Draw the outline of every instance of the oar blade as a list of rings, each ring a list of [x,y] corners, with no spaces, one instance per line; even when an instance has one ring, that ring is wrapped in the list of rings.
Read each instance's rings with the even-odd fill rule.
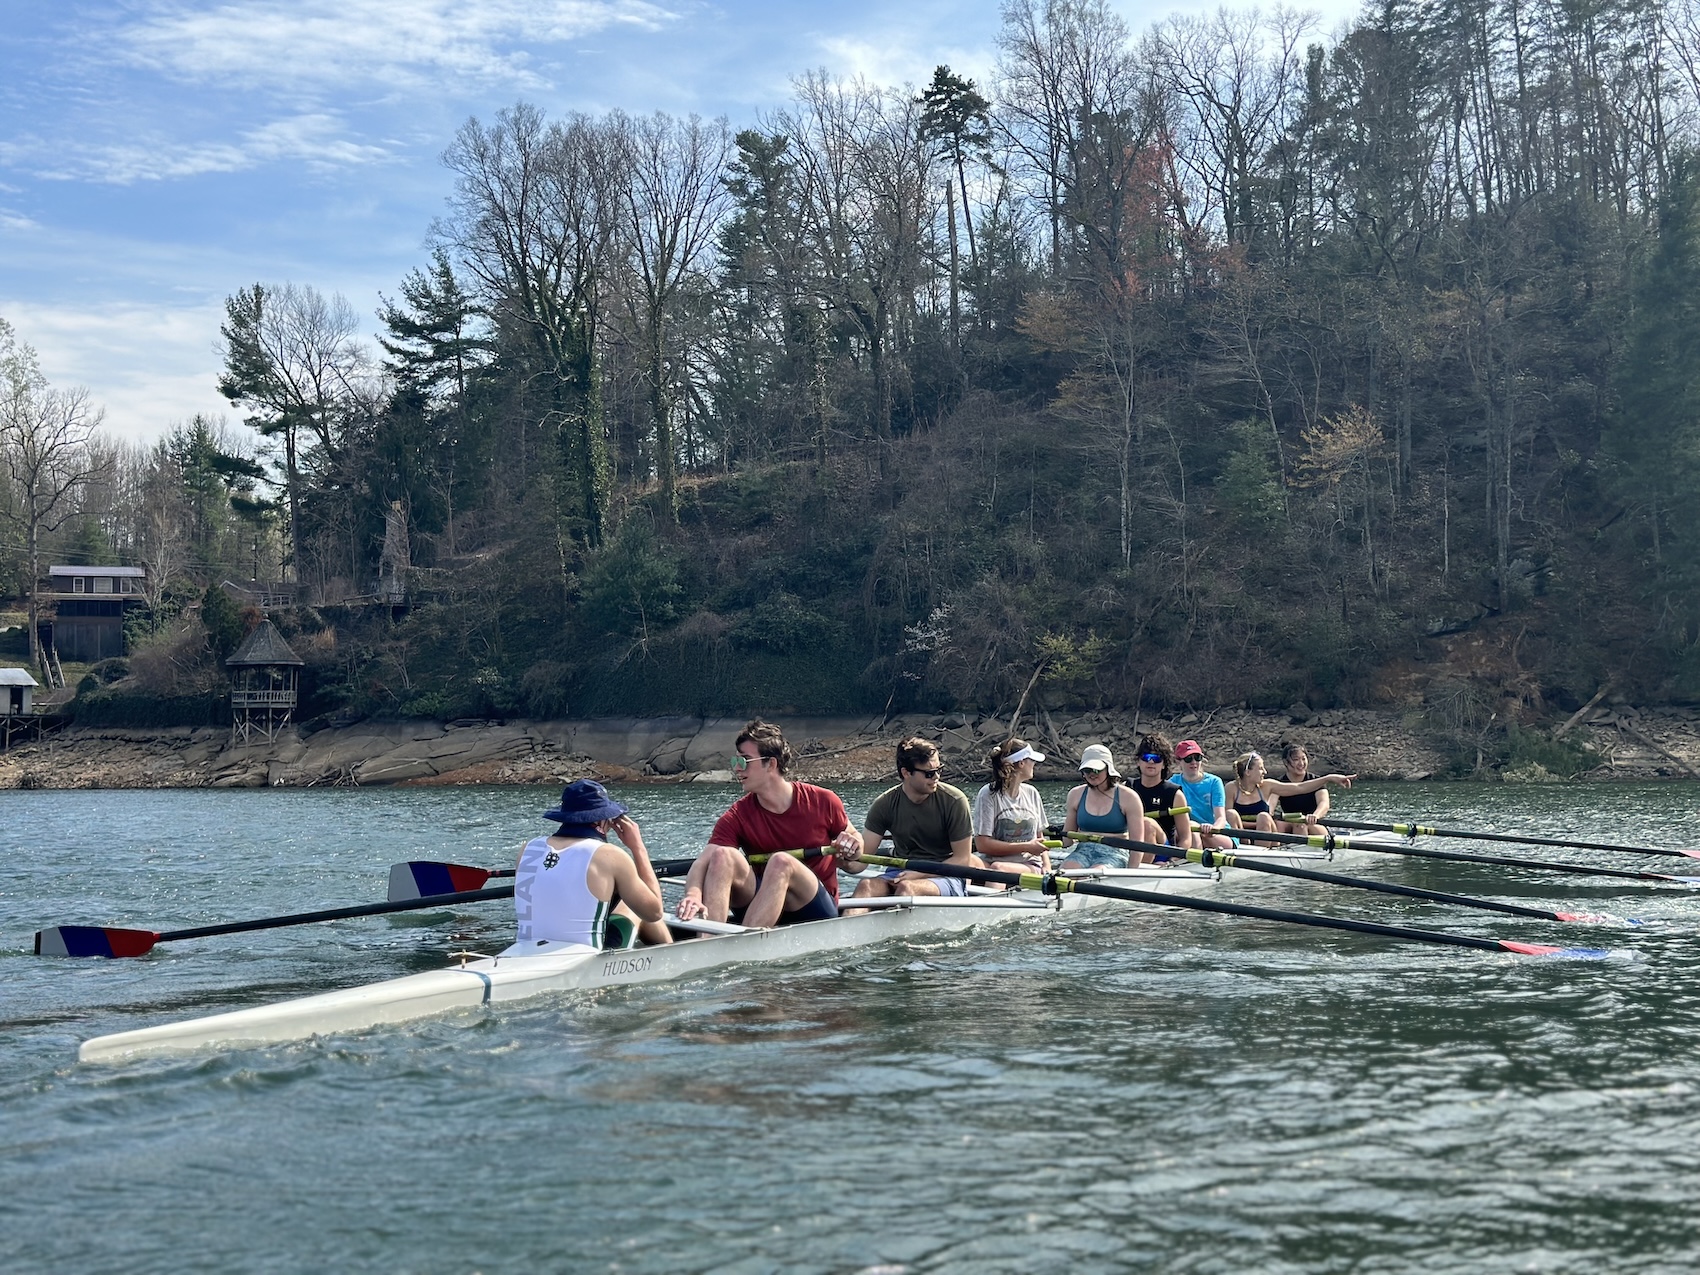
[[[65,925],[38,931],[35,936],[35,953],[42,956],[124,958],[141,956],[152,950],[159,938],[158,932],[112,927]]]
[[[1569,959],[1579,959],[1600,960],[1609,959],[1613,954],[1610,949],[1570,947],[1525,943],[1508,940],[1499,940],[1500,946],[1506,950],[1523,955],[1557,957]]]
[[[490,870],[472,866],[430,861],[411,861],[391,865],[387,898],[391,902],[399,902],[482,889],[493,874]]]

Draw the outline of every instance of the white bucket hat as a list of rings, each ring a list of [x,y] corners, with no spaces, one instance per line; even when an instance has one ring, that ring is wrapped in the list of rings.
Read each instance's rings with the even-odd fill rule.
[[[1091,744],[1084,749],[1078,768],[1083,771],[1089,770],[1106,769],[1111,776],[1120,777],[1111,751],[1107,746],[1100,744]]]

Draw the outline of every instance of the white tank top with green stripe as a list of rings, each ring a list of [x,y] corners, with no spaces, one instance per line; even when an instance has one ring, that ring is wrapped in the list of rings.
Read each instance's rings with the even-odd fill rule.
[[[595,839],[583,839],[558,850],[550,845],[546,837],[538,837],[524,846],[515,877],[515,900],[518,929],[515,947],[563,941],[601,949],[603,930],[611,905],[595,896],[588,885],[587,872],[595,852],[602,843]]]

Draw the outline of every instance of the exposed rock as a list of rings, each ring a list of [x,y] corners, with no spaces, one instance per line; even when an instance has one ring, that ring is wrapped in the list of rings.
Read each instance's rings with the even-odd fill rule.
[[[84,788],[322,786],[378,784],[561,783],[587,776],[617,783],[731,779],[726,767],[744,718],[673,718],[583,721],[422,723],[360,720],[340,728],[288,730],[274,743],[230,748],[228,730],[70,730],[0,754],[0,787]],[[1234,755],[1254,748],[1273,758],[1282,739],[1305,744],[1315,770],[1357,773],[1367,778],[1424,779],[1446,771],[1446,757],[1398,715],[1364,710],[1309,712],[1295,730],[1290,711],[1260,715],[1238,707],[1168,718],[1127,714],[1094,711],[1041,718],[1045,729],[1025,728],[1050,756],[1038,771],[1043,780],[1074,780],[1079,751],[1088,742],[1107,742],[1127,770],[1138,734],[1149,730],[1201,740],[1217,772],[1225,774]],[[937,741],[951,781],[976,788],[983,780],[985,750],[1007,725],[1007,715],[971,725],[967,714],[905,715],[891,719],[803,717],[777,719],[799,752],[796,775],[819,782],[879,782],[894,778],[894,745],[905,735],[920,733]],[[1602,759],[1595,778],[1651,778],[1700,767],[1700,745],[1689,709],[1657,713],[1620,706],[1577,728],[1574,738],[1592,744]],[[1539,782],[1542,777],[1525,767],[1506,778]]]

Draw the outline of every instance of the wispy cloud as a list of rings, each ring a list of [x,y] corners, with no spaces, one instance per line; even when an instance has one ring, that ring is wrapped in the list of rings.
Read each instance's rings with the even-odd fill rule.
[[[179,141],[159,134],[133,135],[122,142],[81,145],[28,137],[0,144],[0,165],[31,170],[35,176],[50,180],[91,180],[120,185],[241,171],[274,162],[300,162],[317,171],[380,162],[390,155],[386,148],[349,139],[342,120],[332,112],[311,112],[276,120],[248,130],[231,141]]]
[[[993,61],[990,50],[942,49],[930,40],[876,37],[869,35],[836,35],[818,40],[821,61],[833,73],[849,78],[861,78],[871,84],[887,87],[907,85],[922,87],[929,82],[936,65],[948,64],[958,73],[984,81]]]
[[[524,90],[541,86],[527,53],[517,46],[568,42],[619,24],[656,29],[675,16],[668,10],[642,0],[233,0],[205,10],[174,4],[115,32],[114,39],[132,62],[184,81],[267,85],[293,92],[316,88],[385,93],[501,84]]]

